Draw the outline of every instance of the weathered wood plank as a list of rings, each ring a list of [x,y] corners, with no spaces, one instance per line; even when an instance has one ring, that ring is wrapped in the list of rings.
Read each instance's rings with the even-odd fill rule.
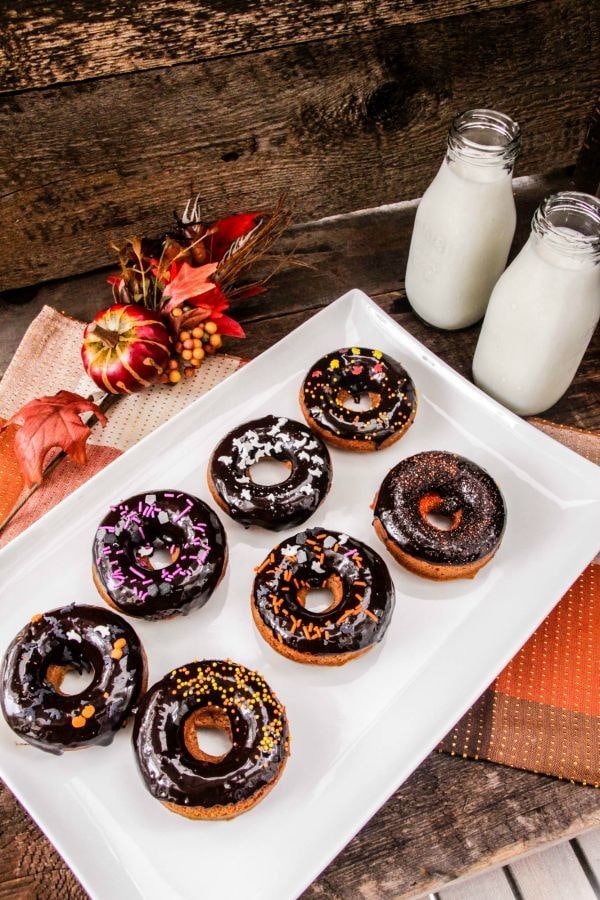
[[[580,835],[572,842],[576,853],[581,863],[585,866],[589,881],[594,887],[600,897],[600,829],[595,829],[587,832]]]
[[[482,873],[473,879],[459,881],[439,891],[439,900],[515,900],[513,891],[502,868]]]
[[[326,4],[300,0],[273,0],[259,3],[185,0],[170,4],[164,0],[148,0],[142,5],[131,0],[108,0],[100,5],[92,0],[57,4],[49,0],[16,1],[2,15],[3,36],[0,45],[0,90],[19,90],[196,61],[202,59],[339,36],[351,32],[369,32],[385,26],[410,24],[472,12],[522,4],[530,0],[408,0],[401,4],[390,0],[335,0]]]
[[[578,861],[573,849],[567,841],[550,848],[530,855],[510,863],[510,871],[522,896],[528,900],[589,900],[597,900],[597,896]]]
[[[496,105],[521,121],[525,140],[519,172],[533,172],[574,163],[600,80],[600,71],[589,62],[598,56],[600,25],[590,5],[571,0],[538,1],[501,9],[292,47],[12,95],[0,99],[0,155],[4,162],[0,178],[0,230],[11,237],[0,248],[0,290],[90,270],[110,261],[109,243],[138,230],[156,232],[190,193],[190,182],[204,195],[206,218],[227,209],[260,207],[270,203],[280,189],[293,189],[301,219],[417,197],[430,181],[442,157],[448,123],[458,110],[477,104]]]

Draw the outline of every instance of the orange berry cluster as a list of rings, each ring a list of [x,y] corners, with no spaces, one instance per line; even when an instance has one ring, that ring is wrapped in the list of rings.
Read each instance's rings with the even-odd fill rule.
[[[194,327],[191,331],[181,330],[178,335],[178,339],[174,347],[175,355],[169,361],[169,370],[160,377],[161,383],[167,383],[176,384],[182,379],[182,371],[185,377],[192,377],[206,355],[214,355],[222,345],[222,338],[218,331],[218,325],[210,319]],[[171,313],[175,318],[179,318],[185,310],[178,308]]]

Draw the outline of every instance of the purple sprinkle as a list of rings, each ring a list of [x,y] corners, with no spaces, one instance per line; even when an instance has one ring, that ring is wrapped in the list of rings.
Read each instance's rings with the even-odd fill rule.
[[[131,566],[129,571],[136,575],[143,580],[144,580],[146,576],[141,572],[137,569],[135,567]]]
[[[191,510],[193,504],[192,503],[188,501],[187,505],[186,506],[182,512],[172,520],[173,524],[177,523],[177,522]]]
[[[357,551],[356,549],[352,549],[344,554],[343,553],[344,557],[349,557],[355,555]]]

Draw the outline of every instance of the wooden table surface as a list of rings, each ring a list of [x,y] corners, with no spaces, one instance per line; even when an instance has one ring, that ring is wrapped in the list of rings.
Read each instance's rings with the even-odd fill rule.
[[[434,753],[430,755],[307,891],[307,898],[396,898],[436,890],[449,881],[505,861],[530,849],[580,833],[600,824],[600,793],[593,789],[526,772]],[[414,203],[330,219],[293,229],[285,244],[304,265],[284,267],[265,296],[246,301],[233,311],[247,330],[247,340],[230,348],[252,358],[350,287],[361,287],[373,296],[383,309],[458,371],[468,376],[479,327],[451,333],[434,330],[413,316],[405,297],[401,280],[405,269],[407,241],[414,214]],[[84,898],[84,891],[46,839],[8,791],[0,785],[0,898]],[[85,320],[111,301],[103,271],[0,296],[0,374],[5,368],[27,326],[45,303]],[[598,388],[600,337],[597,333],[568,392],[543,418],[582,428],[600,429],[600,399]],[[517,186],[519,221],[516,242],[520,247],[525,238],[532,209],[549,189],[565,184],[565,173],[547,179],[523,179]]]

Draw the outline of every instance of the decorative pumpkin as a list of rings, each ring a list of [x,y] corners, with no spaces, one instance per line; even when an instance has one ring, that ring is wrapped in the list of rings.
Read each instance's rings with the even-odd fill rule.
[[[161,315],[139,304],[116,304],[99,312],[91,323],[86,326],[81,353],[85,371],[98,386],[109,393],[120,394],[137,392],[158,381],[164,372],[168,370],[171,351],[171,338]]]

